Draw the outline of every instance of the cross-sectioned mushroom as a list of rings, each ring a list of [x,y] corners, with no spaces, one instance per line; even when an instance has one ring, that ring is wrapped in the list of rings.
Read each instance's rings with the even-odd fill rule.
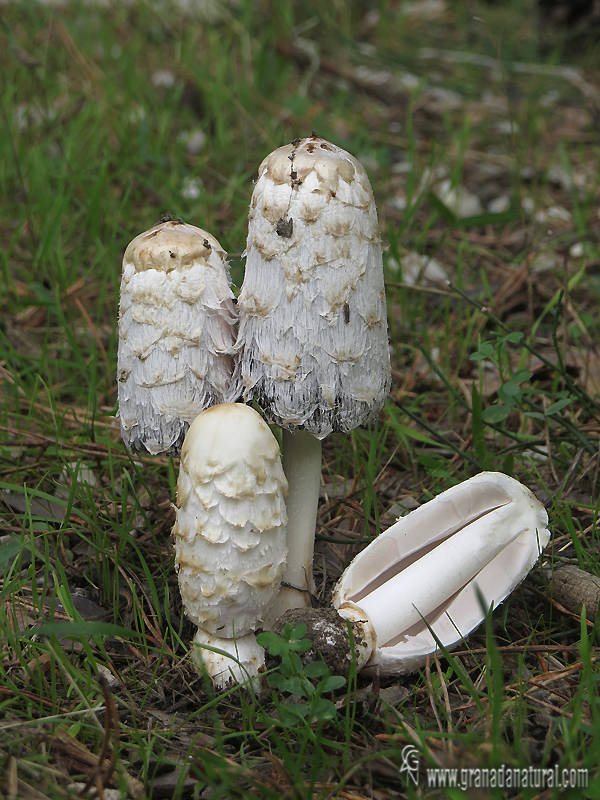
[[[120,294],[118,364],[118,401],[122,438],[131,452],[165,453],[177,456],[188,427],[200,412],[211,405],[236,400],[239,391],[232,376],[236,317],[225,252],[211,234],[179,220],[168,219],[133,239],[125,251]]]
[[[549,540],[548,519],[545,509],[530,491],[516,480],[500,473],[484,472],[446,491],[399,520],[374,540],[350,563],[334,589],[333,604],[340,616],[337,624],[338,634],[330,633],[332,642],[347,636],[348,620],[354,633],[357,667],[387,675],[402,674],[416,669],[438,650],[438,641],[449,650],[463,640],[484,620],[487,609],[499,605],[525,578]],[[289,612],[288,620],[294,623],[305,621],[298,610]],[[328,615],[327,626],[336,627]],[[346,660],[352,658],[349,647]]]
[[[424,663],[427,655],[437,651],[436,637],[450,650],[484,620],[486,607],[499,605],[527,575],[549,540],[548,517],[544,507],[526,487],[504,474],[484,472],[446,491],[401,519],[379,536],[353,560],[336,586],[332,603],[341,614],[364,615],[374,628],[377,644],[367,666],[378,667],[382,674],[394,674],[411,671]]]

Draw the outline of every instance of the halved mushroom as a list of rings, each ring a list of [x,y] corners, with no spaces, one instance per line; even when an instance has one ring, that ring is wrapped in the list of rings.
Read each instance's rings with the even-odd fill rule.
[[[434,635],[450,650],[484,620],[486,607],[499,605],[527,575],[550,538],[547,513],[542,505],[529,490],[517,481],[501,473],[484,472],[446,491],[398,521],[378,537],[352,561],[336,586],[332,603],[341,615],[370,621],[377,643],[366,665],[386,674],[409,672],[421,665],[437,648]]]

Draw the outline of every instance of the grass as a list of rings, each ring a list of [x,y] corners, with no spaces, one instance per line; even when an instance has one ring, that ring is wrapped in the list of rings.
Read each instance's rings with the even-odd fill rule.
[[[336,578],[360,547],[392,522],[395,507],[424,501],[483,469],[506,471],[530,487],[547,506],[553,538],[541,561],[548,567],[567,562],[599,576],[598,487],[600,289],[597,43],[593,36],[573,53],[551,29],[539,29],[533,3],[445,3],[432,19],[404,13],[406,3],[214,2],[210,22],[155,3],[54,7],[27,0],[3,6],[1,53],[0,221],[0,633],[0,794],[8,798],[66,798],[112,786],[124,797],[361,798],[463,796],[459,788],[427,788],[426,767],[587,768],[590,786],[572,796],[599,797],[598,621],[556,603],[540,566],[460,649],[434,659],[421,671],[389,680],[353,675],[341,687],[324,675],[273,667],[298,693],[278,691],[259,698],[235,688],[219,698],[191,666],[188,650],[193,627],[182,615],[170,543],[177,464],[166,458],[134,459],[124,450],[116,424],[116,323],[121,259],[127,243],[167,211],[213,232],[230,254],[233,283],[241,286],[248,202],[259,163],[274,148],[314,129],[362,159],[372,179],[383,235],[394,387],[377,427],[327,439],[315,558],[319,603],[326,605]],[[480,199],[465,218],[438,189],[442,179]],[[447,278],[424,279],[409,272],[410,252],[436,259]],[[488,789],[489,797],[558,798],[560,791],[533,787]],[[401,772],[404,746],[415,746],[421,765],[419,790]],[[193,133],[204,146],[185,146]]]

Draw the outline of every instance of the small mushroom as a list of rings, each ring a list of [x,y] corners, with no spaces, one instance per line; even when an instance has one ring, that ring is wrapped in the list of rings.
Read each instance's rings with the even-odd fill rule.
[[[283,463],[290,486],[288,501],[288,564],[276,608],[277,612],[310,604],[308,593],[313,590],[312,569],[315,527],[321,472],[321,440],[332,431],[347,432],[376,418],[385,402],[390,387],[390,368],[381,244],[375,203],[366,171],[354,157],[340,148],[314,135],[275,150],[261,164],[250,207],[245,278],[238,301],[240,328],[236,347],[239,351],[239,371],[246,401],[253,397],[264,410],[268,420],[283,427]]]
[[[215,238],[202,230],[178,220],[168,218],[132,240],[124,254],[120,298],[118,364],[118,401],[122,438],[131,452],[165,453],[177,456],[188,427],[200,412],[211,405],[237,399],[238,391],[232,376],[236,317],[225,253]]]
[[[343,574],[335,589],[333,603],[340,616],[338,627],[343,632],[349,619],[357,641],[366,643],[370,649],[356,647],[357,666],[386,675],[402,674],[418,668],[438,649],[436,638],[448,649],[452,649],[484,620],[487,607],[499,605],[521,582],[535,563],[550,537],[545,509],[529,490],[517,481],[500,473],[485,472],[451,488],[396,522],[356,556]]]
[[[279,446],[268,426],[256,411],[244,404],[224,404],[211,407],[200,414],[190,427],[183,443],[177,489],[176,520],[173,529],[175,544],[175,560],[182,600],[187,616],[200,628],[194,642],[224,649],[243,663],[252,677],[264,662],[253,632],[260,626],[278,589],[285,566],[286,554],[285,534],[287,518],[284,498],[288,488],[281,464]],[[238,679],[243,675],[235,661],[229,662],[199,647],[199,653],[216,685],[223,688],[231,678]]]

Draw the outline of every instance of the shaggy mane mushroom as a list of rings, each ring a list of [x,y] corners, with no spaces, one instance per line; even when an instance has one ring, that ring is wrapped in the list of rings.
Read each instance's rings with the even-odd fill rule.
[[[375,419],[383,406],[390,387],[390,369],[381,246],[376,207],[366,171],[352,155],[314,134],[273,151],[261,164],[250,207],[245,278],[238,301],[240,328],[236,347],[239,352],[239,372],[245,400],[256,399],[268,420],[283,427],[283,464],[290,486],[288,501],[288,563],[274,611],[277,615],[290,608],[310,605],[309,592],[314,590],[312,571],[314,539],[321,470],[321,440],[333,431],[348,432]]]
[[[187,429],[199,413],[211,405],[235,400],[239,392],[233,378],[233,349],[237,317],[232,294],[225,251],[211,234],[179,220],[164,218],[156,226],[134,238],[125,251],[120,294],[118,362],[118,401],[122,438],[132,452],[178,455]]]

